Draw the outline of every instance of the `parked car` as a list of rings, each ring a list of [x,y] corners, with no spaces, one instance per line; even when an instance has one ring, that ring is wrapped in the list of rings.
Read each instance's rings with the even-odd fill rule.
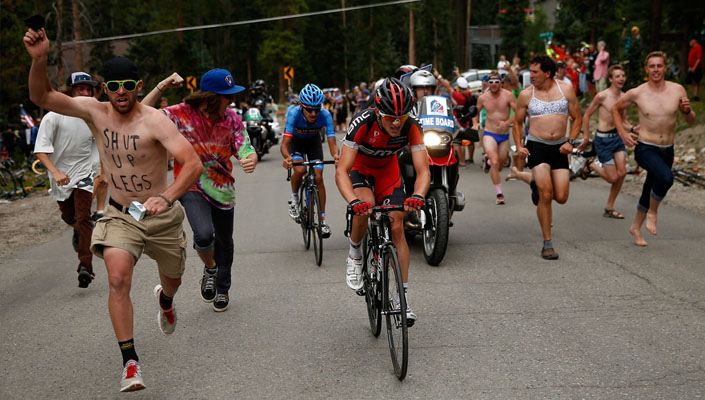
[[[489,74],[493,70],[489,69],[472,69],[461,73],[461,76],[465,78],[468,82],[470,89],[474,95],[480,95],[482,88],[482,79]]]

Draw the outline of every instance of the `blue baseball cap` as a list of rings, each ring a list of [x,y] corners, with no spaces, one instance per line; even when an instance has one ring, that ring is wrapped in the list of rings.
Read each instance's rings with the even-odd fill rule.
[[[200,90],[216,93],[216,94],[227,95],[235,94],[245,90],[245,88],[234,84],[234,80],[230,72],[224,69],[212,69],[202,76],[200,83]]]

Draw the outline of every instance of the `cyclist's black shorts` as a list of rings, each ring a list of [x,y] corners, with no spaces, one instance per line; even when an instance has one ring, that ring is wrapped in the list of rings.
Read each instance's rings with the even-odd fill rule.
[[[309,161],[319,160],[323,160],[323,154],[322,147],[319,135],[315,135],[309,138],[301,138],[293,136],[289,147],[289,151],[294,161],[301,161],[305,159]],[[317,165],[315,168],[323,169],[323,165]]]

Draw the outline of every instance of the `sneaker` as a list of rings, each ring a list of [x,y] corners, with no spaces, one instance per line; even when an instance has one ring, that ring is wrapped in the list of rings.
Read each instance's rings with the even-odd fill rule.
[[[294,202],[290,200],[289,202],[289,206],[288,213],[291,218],[296,221],[299,217],[299,213],[296,202]]]
[[[532,203],[536,206],[538,206],[540,196],[538,190],[537,186],[533,178],[530,182],[531,193],[531,197]]]
[[[75,252],[78,253],[79,241],[79,234],[78,230],[74,229],[73,234],[72,241],[72,245]]]
[[[141,368],[138,362],[133,360],[129,360],[125,365],[122,375],[120,392],[137,391],[145,388],[143,380],[141,376]]]
[[[324,238],[328,238],[331,236],[331,232],[330,227],[326,224],[325,223],[321,225],[321,237]]]
[[[160,331],[164,334],[168,335],[173,333],[175,329],[177,321],[177,316],[173,302],[172,307],[168,310],[163,310],[159,301],[160,296],[162,291],[162,286],[159,284],[155,286],[153,292],[157,300],[159,309],[158,314],[158,323]]]
[[[209,273],[207,268],[205,266],[202,278],[200,282],[201,286],[200,292],[203,301],[208,303],[213,302],[216,295],[216,287],[217,268],[215,268],[215,272]]]
[[[346,262],[347,263],[346,280],[347,285],[352,289],[357,291],[362,288],[363,284],[362,275],[361,277],[362,263],[363,265],[362,259],[353,259],[348,255]]]
[[[499,205],[504,205],[505,203],[503,194],[497,194],[496,199],[496,204]]]
[[[78,287],[83,288],[87,288],[92,281],[94,277],[94,275],[88,272],[87,268],[84,266],[80,266],[78,273],[78,280],[79,282]]]
[[[227,310],[229,302],[229,295],[226,293],[219,293],[215,295],[215,299],[213,302],[213,307],[214,311],[218,312],[222,312],[226,310]]]

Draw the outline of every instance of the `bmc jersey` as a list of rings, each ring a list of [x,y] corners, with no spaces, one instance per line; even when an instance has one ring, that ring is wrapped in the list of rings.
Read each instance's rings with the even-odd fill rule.
[[[321,129],[326,128],[326,135],[328,139],[335,138],[335,132],[332,117],[329,111],[322,108],[317,116],[316,120],[311,124],[306,120],[300,107],[296,106],[288,110],[286,118],[286,125],[284,135],[286,137],[295,137],[304,139],[313,137],[320,134]]]
[[[411,152],[420,151],[425,151],[422,135],[422,129],[418,121],[413,118],[408,118],[399,136],[393,137],[384,131],[379,123],[374,109],[365,109],[353,117],[344,140],[345,145],[358,151],[353,168],[360,166],[371,168],[382,168],[390,162],[397,163],[397,153],[408,144]]]

